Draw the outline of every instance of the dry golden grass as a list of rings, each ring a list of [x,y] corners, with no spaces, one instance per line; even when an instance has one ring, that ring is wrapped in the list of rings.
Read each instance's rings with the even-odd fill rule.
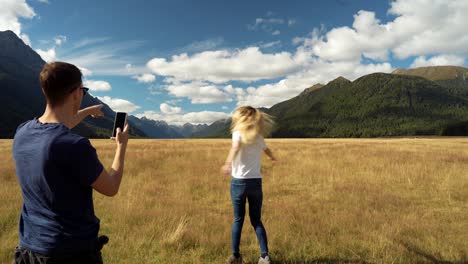
[[[263,219],[269,239],[271,254],[276,263],[424,263],[441,262],[468,263],[468,139],[433,138],[429,139],[344,139],[266,140],[281,162],[274,166],[266,158],[262,165],[264,180],[264,198]],[[229,191],[229,177],[220,176],[219,169],[227,154],[230,144],[230,140],[131,140],[128,148],[124,178],[118,195],[111,199],[95,193],[95,211],[101,222],[101,233],[110,236],[110,242],[103,250],[105,263],[223,263],[230,253],[230,239],[232,212]],[[17,240],[17,225],[21,203],[21,197],[11,156],[11,140],[0,140],[0,253],[0,263],[9,263]],[[248,263],[256,263],[259,252],[254,232],[246,218],[242,237],[241,250]],[[92,140],[103,164],[110,167],[114,153],[114,143],[106,140]]]

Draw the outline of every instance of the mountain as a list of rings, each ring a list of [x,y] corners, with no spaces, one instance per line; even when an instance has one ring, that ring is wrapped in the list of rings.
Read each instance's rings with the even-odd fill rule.
[[[372,137],[395,136],[430,135],[443,135],[450,134],[450,128],[468,121],[468,97],[453,93],[444,87],[437,83],[421,77],[379,73],[375,73],[359,78],[353,82],[343,79],[336,79],[320,89],[296,97],[271,107],[268,112],[272,115],[277,117],[278,125],[273,134],[274,137]]]
[[[231,120],[230,118],[228,119],[224,119],[216,121],[202,130],[196,132],[192,134],[193,139],[194,138],[212,138],[225,137],[229,137],[230,135],[230,130]]]
[[[192,135],[204,130],[208,128],[209,126],[205,124],[201,124],[195,125],[189,123],[185,123],[185,124],[181,126],[177,126],[171,125],[170,127],[176,132],[186,138],[188,138],[192,137]]]
[[[402,69],[400,68],[393,71],[392,74],[406,75],[417,76],[425,78],[432,81],[444,80],[463,79],[468,78],[468,69],[463,67],[455,66],[430,66],[428,67],[422,67],[411,69]]]
[[[186,137],[175,130],[164,121],[156,121],[145,117],[139,118],[133,116],[129,116],[129,120],[133,121],[133,124],[143,131],[148,137],[153,138],[183,138]]]
[[[316,84],[310,87],[305,89],[301,94],[305,94],[316,90],[323,87],[324,85],[319,83],[317,84]]]
[[[40,87],[39,80],[39,74],[42,68],[45,63],[40,56],[20,39],[11,31],[0,32],[0,85],[2,93],[0,97],[0,120],[2,120],[2,126],[0,126],[0,138],[12,138],[18,125],[35,117],[41,116],[45,108],[45,98]],[[90,137],[106,138],[110,136],[113,125],[115,113],[108,106],[104,104],[103,110],[105,117],[95,119],[88,117],[73,130],[83,136]],[[83,98],[82,107],[104,103],[88,94]],[[144,133],[130,122],[130,134],[134,137],[146,137]]]
[[[276,127],[271,136],[280,138],[287,137],[297,138],[306,137],[375,137],[429,135],[468,135],[468,84],[465,78],[468,69],[460,67],[439,67],[428,67],[408,70],[398,70],[391,74],[375,73],[363,76],[352,82],[340,76],[325,85],[318,84],[306,89],[299,95],[286,101],[279,103],[263,111],[275,117]],[[225,123],[221,128],[209,134],[216,137],[229,137],[229,124]]]
[[[429,67],[422,67],[408,70],[404,69],[398,69],[392,72],[394,74],[406,75],[417,76],[422,77],[435,82],[446,88],[451,92],[459,95],[468,96],[466,87],[468,86],[468,69],[463,67],[451,66],[433,66]]]

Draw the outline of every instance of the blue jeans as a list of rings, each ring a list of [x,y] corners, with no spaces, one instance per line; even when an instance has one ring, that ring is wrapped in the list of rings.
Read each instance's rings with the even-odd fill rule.
[[[234,213],[234,221],[232,227],[232,249],[233,253],[240,253],[240,242],[242,229],[245,216],[245,211],[246,199],[249,204],[249,215],[251,223],[256,233],[260,248],[262,254],[268,254],[268,247],[266,231],[261,221],[261,213],[263,196],[262,187],[262,178],[254,179],[242,179],[232,178],[231,183],[230,190]]]

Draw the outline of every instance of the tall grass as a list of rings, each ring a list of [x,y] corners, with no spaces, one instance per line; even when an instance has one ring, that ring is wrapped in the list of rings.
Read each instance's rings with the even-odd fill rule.
[[[265,159],[262,163],[264,196],[263,221],[267,231],[272,258],[278,263],[425,263],[439,262],[468,263],[468,139],[371,139],[367,140],[343,139],[266,140],[281,162],[275,165]],[[220,176],[219,170],[230,146],[229,140],[131,140],[127,152],[124,177],[119,194],[111,199],[95,193],[95,211],[101,222],[101,233],[110,236],[110,242],[103,250],[105,263],[223,263],[230,254],[230,238],[232,218],[232,209],[229,192],[229,177]],[[17,242],[17,225],[21,203],[21,197],[11,157],[11,141],[0,140],[0,263],[10,263],[12,252]],[[248,263],[257,263],[259,252],[256,238],[247,216],[242,237],[241,250]],[[92,140],[105,167],[111,165],[115,148],[113,142],[105,140]]]

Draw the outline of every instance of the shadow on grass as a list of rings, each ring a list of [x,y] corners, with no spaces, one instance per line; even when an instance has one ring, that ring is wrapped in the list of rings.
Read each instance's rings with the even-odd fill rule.
[[[274,263],[295,264],[371,264],[362,260],[343,259],[327,258],[316,258],[318,259],[306,260],[307,261],[301,260],[289,260],[276,259],[272,262]]]
[[[447,261],[437,257],[432,254],[428,252],[426,252],[416,246],[406,242],[400,240],[400,241],[397,242],[402,245],[404,247],[410,252],[420,256],[433,263],[440,264],[467,264],[468,262],[468,257],[466,256],[463,257],[463,259],[464,260],[452,262],[454,261]]]
[[[355,259],[355,260],[351,259],[329,258],[318,258],[307,260],[297,260],[289,258],[278,257],[273,259],[272,263],[277,264],[371,264],[368,262],[366,262],[362,260]],[[249,263],[258,263],[256,262],[246,262]]]

